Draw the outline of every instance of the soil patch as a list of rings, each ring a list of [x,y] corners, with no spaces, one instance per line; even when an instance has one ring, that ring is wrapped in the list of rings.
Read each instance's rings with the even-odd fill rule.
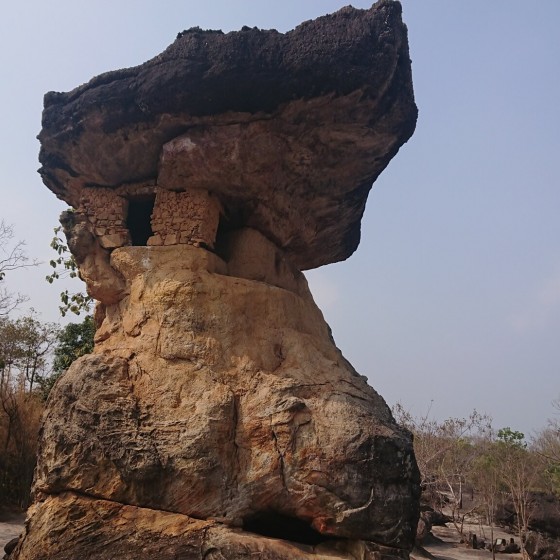
[[[460,538],[457,532],[453,527],[443,526],[433,526],[432,533],[436,538],[428,540],[424,543],[424,549],[432,555],[438,560],[464,560],[483,559],[487,560],[492,558],[492,553],[487,550],[475,550],[468,548],[466,544],[460,542]],[[476,533],[479,540],[482,538],[488,543],[490,542],[490,527],[476,524],[464,524],[464,534],[467,535],[471,532]],[[504,538],[508,540],[513,536],[516,542],[520,539],[500,528],[494,528],[494,539],[499,538]],[[497,560],[522,560],[522,553],[514,554],[496,553]],[[413,553],[411,557],[420,560],[423,556],[417,553]]]
[[[0,515],[0,554],[3,554],[4,546],[5,544],[22,533],[24,528],[25,513],[19,512],[12,512],[2,511]]]

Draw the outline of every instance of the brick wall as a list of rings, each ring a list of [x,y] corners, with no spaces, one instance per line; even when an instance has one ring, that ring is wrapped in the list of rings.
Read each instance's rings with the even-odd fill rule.
[[[216,198],[205,191],[198,190],[183,192],[177,192],[164,189],[154,189],[156,193],[154,209],[151,219],[152,236],[148,240],[149,246],[184,244],[214,248],[220,213],[220,205]],[[78,212],[84,213],[92,225],[95,234],[104,248],[111,249],[131,244],[130,235],[126,224],[128,208],[128,198],[137,194],[127,192],[120,195],[116,190],[95,187],[83,191]]]
[[[154,235],[148,240],[148,245],[163,245],[188,244],[213,248],[215,242],[220,213],[220,207],[218,201],[206,191],[198,191],[176,192],[158,188],[156,196],[155,204],[151,222]]]
[[[111,249],[130,244],[130,237],[126,225],[126,219],[128,207],[128,201],[124,198],[116,194],[114,190],[105,188],[91,188],[83,191],[78,211],[86,214],[93,228],[95,234],[104,248]]]

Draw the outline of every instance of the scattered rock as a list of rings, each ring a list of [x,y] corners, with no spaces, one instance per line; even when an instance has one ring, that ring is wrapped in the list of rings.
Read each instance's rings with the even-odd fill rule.
[[[525,542],[525,548],[527,552],[532,560],[557,560],[560,556],[560,539],[555,539],[545,536],[534,531],[530,531]]]
[[[13,551],[16,547],[20,539],[20,537],[16,537],[8,541],[4,546],[4,552],[9,556]]]
[[[560,499],[555,494],[540,492],[532,492],[530,496],[529,505],[530,510],[529,523],[529,529],[543,534],[554,539],[560,539]],[[501,504],[497,511],[496,516],[498,522],[511,527],[516,524],[516,514],[513,504],[510,500]]]
[[[531,498],[531,507],[532,509],[529,524],[530,529],[543,533],[552,538],[560,540],[560,498],[550,493],[534,492]]]

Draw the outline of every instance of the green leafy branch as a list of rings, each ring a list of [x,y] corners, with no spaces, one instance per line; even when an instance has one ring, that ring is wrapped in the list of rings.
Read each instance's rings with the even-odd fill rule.
[[[62,228],[63,227],[59,226],[53,229],[55,234],[50,244],[51,248],[56,252],[57,257],[49,261],[50,266],[53,268],[53,272],[46,276],[46,281],[52,284],[56,280],[63,278],[79,278],[79,271],[78,266],[67,245],[61,236]],[[72,293],[67,288],[59,294],[62,305],[58,307],[63,318],[69,312],[79,315],[83,312],[88,313],[93,303],[93,298],[84,292],[76,292]]]

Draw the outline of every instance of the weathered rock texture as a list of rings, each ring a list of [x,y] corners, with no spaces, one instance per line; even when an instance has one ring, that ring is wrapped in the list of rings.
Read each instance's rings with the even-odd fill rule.
[[[49,517],[69,523],[68,538],[75,539],[66,507],[57,495],[73,494],[72,503],[90,516],[94,502],[77,498],[85,496],[100,498],[112,512],[120,504],[140,507],[134,515],[158,516],[157,511],[180,513],[183,524],[199,519],[266,533],[294,518],[302,524],[279,532],[285,539],[298,541],[303,526],[314,543],[330,537],[378,543],[404,552],[413,540],[417,513],[415,506],[417,477],[408,434],[394,424],[389,410],[379,395],[351,368],[333,344],[329,330],[308,291],[304,276],[284,262],[276,284],[292,284],[288,289],[255,280],[229,276],[228,264],[201,247],[125,247],[112,252],[111,265],[126,282],[126,296],[117,304],[107,307],[104,321],[97,332],[95,353],[77,361],[55,387],[42,432],[40,455],[34,486],[39,511],[48,506]],[[260,252],[251,256],[266,263],[263,247],[274,257],[278,249],[263,240]],[[35,540],[31,537],[22,558],[34,558]],[[198,532],[188,537],[186,547],[200,540]],[[121,539],[119,524],[111,538]],[[33,535],[35,515],[28,531]]]
[[[376,560],[383,558],[406,560],[406,552],[366,542],[329,541],[318,544],[295,543],[264,537],[239,530],[214,521],[198,520],[183,515],[131,506],[64,493],[59,496],[50,497],[38,508],[33,505],[30,526],[31,533],[18,551],[30,558],[55,558],[59,560],[73,560],[87,558],[119,560],[136,560],[140,558],[151,558],[159,560],[219,560],[242,559],[281,560]]]
[[[413,130],[415,117],[405,33],[398,2],[382,1],[367,12],[350,9],[303,25],[287,35],[250,29],[231,34],[187,31],[161,56],[140,67],[102,76],[71,93],[47,95],[42,143],[43,176],[48,186],[78,208],[62,217],[64,229],[90,293],[98,300],[95,352],[75,362],[53,389],[42,431],[32,506],[24,537],[10,557],[22,560],[75,558],[120,559],[154,558],[201,559],[407,558],[414,541],[418,517],[419,481],[409,433],[397,426],[385,402],[342,357],[299,269],[347,257],[358,241],[359,221],[371,182]]]
[[[380,397],[351,369],[334,346],[328,329],[299,275],[296,292],[245,279],[228,277],[225,264],[206,250],[188,247],[125,248],[114,251],[111,264],[126,278],[129,295],[110,309],[98,332],[96,353],[77,362],[56,388],[42,436],[41,461],[36,473],[35,491],[50,494],[70,489],[118,502],[183,513],[200,519],[218,518],[235,525],[269,511],[304,520],[322,533],[352,538],[364,538],[398,546],[413,522],[415,512],[409,510],[413,466],[406,435],[393,425],[389,411]]]

